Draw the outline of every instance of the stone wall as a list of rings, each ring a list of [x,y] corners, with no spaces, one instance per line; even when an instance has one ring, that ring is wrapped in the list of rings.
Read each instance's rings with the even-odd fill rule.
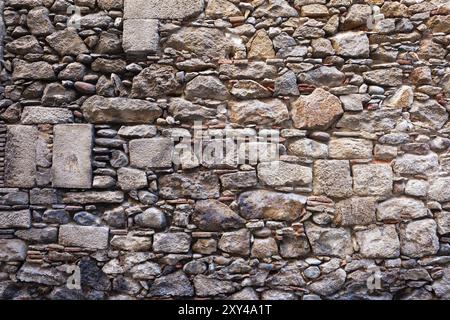
[[[4,299],[134,299],[191,298],[276,299],[450,299],[450,127],[449,123],[450,71],[450,3],[446,0],[163,0],[5,0],[3,14],[5,30],[1,76],[0,131],[0,297]],[[180,145],[201,141],[200,152],[222,143],[251,150],[243,163],[228,153],[215,162],[187,152],[175,164],[172,160]],[[264,158],[265,151],[276,148],[278,158]],[[201,121],[201,136],[195,135],[194,122]]]

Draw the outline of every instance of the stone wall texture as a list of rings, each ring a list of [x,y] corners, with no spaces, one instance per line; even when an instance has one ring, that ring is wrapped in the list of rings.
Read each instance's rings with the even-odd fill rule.
[[[261,299],[269,300],[364,299],[450,299],[450,1],[443,0],[3,0],[0,22],[1,60],[0,87],[0,299]],[[239,148],[241,141],[257,157],[241,163],[227,152],[219,161],[210,161],[196,153],[182,155],[176,164],[172,160],[182,143],[200,140],[202,152],[223,142]],[[280,154],[275,160],[264,156],[266,150],[275,149]],[[194,122],[201,121],[202,137],[194,136]],[[234,139],[245,132],[245,141]],[[269,134],[273,140],[260,138]]]

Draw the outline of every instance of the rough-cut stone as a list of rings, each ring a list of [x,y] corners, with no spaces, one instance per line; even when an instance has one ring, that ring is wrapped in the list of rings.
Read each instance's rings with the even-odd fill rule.
[[[396,68],[391,68],[387,69],[382,69],[365,72],[363,75],[366,82],[370,84],[381,86],[398,86],[402,85],[403,73],[402,69]]]
[[[292,108],[292,116],[295,128],[306,129],[310,129],[325,130],[334,124],[343,113],[342,105],[338,97],[322,89],[318,88],[309,96],[303,96],[293,103]]]
[[[314,165],[314,180],[313,184],[314,188],[314,193],[321,196],[322,194],[333,197],[342,198],[348,197],[352,195],[352,178],[350,172],[350,165],[348,161],[342,160],[317,160]]]
[[[235,101],[229,102],[230,113],[230,118],[232,122],[244,125],[252,124],[265,125],[272,125],[279,124],[289,119],[289,113],[285,104],[279,100],[275,99],[271,99],[269,100],[257,100]]]
[[[356,232],[356,240],[360,249],[361,255],[366,258],[383,259],[397,258],[400,254],[400,242],[394,225],[385,225],[387,226],[375,227],[362,231]]]
[[[399,198],[393,198],[383,202],[378,205],[377,212],[377,216],[379,220],[395,220],[393,221],[416,219],[426,217],[428,213],[427,209],[422,201],[413,198],[401,197]]]
[[[59,286],[65,283],[66,278],[64,274],[60,271],[54,268],[49,268],[33,265],[26,262],[20,269],[17,274],[17,279],[20,281],[30,283],[36,283],[44,285],[55,286]]]
[[[217,114],[217,110],[212,108],[204,107],[200,105],[191,102],[182,98],[172,98],[169,107],[169,111],[172,116],[177,120],[185,122],[202,121],[206,119],[213,119]]]
[[[450,212],[443,211],[436,214],[437,230],[440,235],[446,235],[450,233]]]
[[[345,57],[360,58],[365,58],[369,57],[370,50],[369,49],[369,40],[367,36],[364,32],[343,32],[338,34],[331,38],[332,43],[334,49],[337,54]]]
[[[313,251],[315,255],[320,255],[335,256],[343,258],[347,255],[351,255],[353,253],[353,249],[350,232],[346,229],[340,228],[328,228],[320,227],[312,223],[305,223],[305,230]]]
[[[166,65],[152,64],[150,67],[146,68],[138,75],[133,78],[133,84],[131,94],[131,98],[146,98],[148,97],[157,98],[164,95],[170,95],[179,93],[181,90],[181,84],[179,79],[176,74],[176,69],[171,66]]]
[[[214,19],[227,17],[238,16],[242,15],[241,11],[239,9],[236,5],[231,2],[227,0],[212,0],[210,1],[209,1],[205,11],[206,17]]]
[[[27,246],[25,242],[21,240],[13,239],[0,239],[0,261],[4,262],[17,261],[24,261],[26,257],[27,250]]]
[[[153,249],[155,252],[172,253],[186,253],[190,250],[191,240],[190,235],[183,233],[156,233],[154,236]]]
[[[224,189],[238,189],[249,188],[253,187],[257,185],[257,176],[255,171],[249,171],[247,172],[240,172],[225,174],[220,176],[220,180],[222,185]]]
[[[194,289],[191,284],[188,278],[183,271],[177,271],[177,272],[169,274],[156,279],[155,280],[149,290],[149,296],[168,297],[190,297],[194,295]]]
[[[246,229],[241,229],[241,230],[230,232],[223,233],[219,241],[218,245],[219,249],[227,253],[237,255],[244,256],[248,256],[250,253],[250,232]]]
[[[230,96],[226,87],[218,78],[211,76],[203,76],[201,75],[194,78],[194,79],[187,83],[185,91],[186,98],[189,99],[201,98],[204,99],[225,100]]]
[[[45,36],[54,33],[54,27],[49,17],[49,10],[42,6],[38,6],[40,7],[35,7],[28,12],[27,19],[27,25],[33,35],[40,36]]]
[[[165,228],[167,224],[167,220],[165,215],[162,211],[157,208],[149,208],[142,213],[135,216],[135,221],[137,225],[143,227],[156,229],[160,230]]]
[[[268,89],[257,82],[252,80],[240,80],[235,82],[230,91],[233,96],[239,99],[244,99],[242,100],[251,99],[262,99],[271,97],[272,93]]]
[[[271,18],[288,17],[298,17],[298,12],[292,7],[290,5],[287,1],[283,0],[270,0],[265,3],[256,9],[253,14],[256,18],[267,17]]]
[[[48,124],[69,123],[73,122],[73,116],[71,111],[67,109],[63,108],[58,108],[36,107],[24,107],[21,118],[21,123],[26,125],[41,124]]]
[[[64,194],[63,199],[63,203],[78,204],[83,204],[104,203],[104,204],[111,203],[121,203],[124,199],[124,194],[119,191],[107,191],[103,192],[89,191],[84,192],[69,192]]]
[[[276,66],[266,64],[265,62],[258,61],[254,61],[244,65],[228,64],[221,64],[219,68],[220,73],[225,76],[230,78],[237,79],[245,79],[258,80],[266,78],[272,78],[277,76],[277,70]]]
[[[89,51],[82,39],[79,36],[75,30],[67,28],[61,31],[56,32],[46,37],[47,42],[60,56],[73,55],[75,56],[79,54],[88,53]]]
[[[260,259],[269,258],[273,256],[278,255],[278,247],[276,242],[274,238],[266,238],[262,239],[255,239],[252,246],[251,255],[252,257]]]
[[[284,258],[295,258],[304,257],[308,255],[311,251],[310,246],[308,240],[306,236],[299,236],[301,237],[293,236],[283,236],[283,239],[280,244],[280,255]]]
[[[436,254],[439,249],[439,240],[436,233],[437,226],[435,221],[431,219],[426,219],[424,220],[420,220],[407,223],[400,226],[401,253],[409,257],[418,258],[430,255]]]
[[[309,157],[317,159],[324,158],[328,157],[328,147],[326,144],[318,142],[314,140],[305,138],[306,139],[300,139],[292,141],[288,145],[288,151],[294,155],[301,157]]]
[[[199,199],[218,198],[220,194],[218,177],[213,172],[195,172],[182,174],[177,173],[163,176],[159,179],[160,191],[160,196],[167,199],[174,199],[186,197],[190,197],[194,199]]]
[[[450,178],[446,177],[447,178],[441,178],[433,179],[430,186],[428,193],[430,199],[441,202],[450,202]]]
[[[329,149],[329,154],[331,158],[340,159],[363,159],[372,158],[373,144],[370,140],[350,138],[339,138],[330,140]]]
[[[195,207],[195,211],[192,216],[192,220],[195,225],[201,230],[210,231],[219,231],[233,229],[237,229],[243,226],[245,222],[245,220],[237,214],[226,205],[216,200],[205,200],[197,201]]]
[[[268,186],[274,187],[281,186],[298,186],[307,185],[311,183],[313,178],[312,169],[309,167],[304,166],[281,161],[276,161],[274,162],[268,162],[260,163],[257,168],[258,172],[258,177],[260,181],[264,184]]]
[[[346,280],[346,273],[343,269],[338,269],[330,273],[326,275],[327,276],[322,278],[318,281],[314,282],[310,285],[309,284],[309,289],[313,292],[320,295],[326,296],[331,295],[336,292],[340,290],[344,285]]]
[[[156,0],[124,0],[124,6],[125,18],[132,19],[185,19],[192,18],[200,14],[204,8],[204,0],[167,0],[163,2]]]
[[[38,131],[36,127],[32,126],[12,125],[13,126],[8,126],[6,148],[5,163],[5,185],[11,187],[18,187],[29,188],[35,186],[36,176],[36,143],[38,136]]]
[[[142,169],[151,169],[171,167],[173,158],[174,146],[172,139],[166,138],[153,138],[149,139],[143,139],[133,140],[129,142],[130,154],[130,160],[131,166]]]
[[[388,195],[392,192],[393,184],[393,178],[394,178],[391,166],[382,164],[370,164],[366,165],[354,165],[353,168],[354,190],[355,193],[362,196],[377,196]]]
[[[247,44],[248,52],[248,58],[252,59],[269,59],[275,57],[275,51],[273,47],[272,42],[267,32],[263,28],[262,30],[257,31],[253,37]]]
[[[117,98],[106,98],[99,96],[94,96],[84,101],[82,108],[83,113],[86,120],[92,123],[120,123],[127,124],[150,123],[154,122],[159,117],[162,115],[162,109],[155,103],[137,99]]]
[[[138,190],[147,187],[147,177],[145,172],[140,170],[129,168],[121,168],[117,170],[118,178],[118,183],[121,189],[125,191]]]
[[[59,243],[66,246],[71,246],[84,248],[97,249],[106,249],[108,246],[109,228],[105,227],[79,226],[73,225],[62,225],[59,230]]]
[[[194,279],[194,285],[196,293],[200,297],[215,296],[223,294],[227,294],[232,293],[236,290],[233,282],[229,281],[220,280],[208,277],[204,275],[197,275]]]
[[[141,237],[133,236],[127,235],[129,236],[114,236],[111,240],[111,246],[119,250],[129,251],[136,252],[147,252],[151,250],[152,246],[152,242],[151,238],[147,237]]]
[[[301,195],[280,193],[263,190],[258,190],[256,191],[251,191],[240,194],[238,201],[241,216],[247,219],[265,219],[270,220],[293,221],[299,217],[306,203],[306,197]]]
[[[25,61],[16,59],[14,62],[14,68],[12,76],[13,80],[18,80],[22,79],[31,80],[43,80],[50,81],[55,79],[55,75],[54,71],[52,67],[49,63],[43,61],[33,62],[29,63]]]
[[[18,211],[0,211],[0,229],[15,228],[30,228],[31,226],[31,217],[30,210],[22,210]]]
[[[123,32],[123,48],[125,53],[133,55],[143,55],[157,52],[159,48],[159,21],[154,19],[126,19],[123,24],[124,31]]]
[[[376,218],[375,211],[376,213],[376,199],[372,197],[352,197],[352,198],[340,201],[336,205],[336,219],[337,224],[344,226],[367,225],[375,222]]]
[[[435,153],[430,153],[430,154],[422,156],[423,155],[406,154],[397,158],[394,162],[393,168],[395,173],[400,174],[410,175],[423,174],[428,175],[433,173],[437,171],[439,166],[439,162],[438,157]]]
[[[53,167],[52,165],[53,187],[60,188],[71,188],[86,189],[91,187],[92,183],[92,168],[91,164],[93,141],[93,126],[88,124],[71,124],[67,125],[63,124],[54,126]]]
[[[449,118],[449,115],[446,109],[436,101],[430,100],[426,102],[421,102],[417,101],[413,103],[411,110],[410,108],[411,119],[414,124],[421,126],[430,127],[434,129],[441,129],[447,122]]]

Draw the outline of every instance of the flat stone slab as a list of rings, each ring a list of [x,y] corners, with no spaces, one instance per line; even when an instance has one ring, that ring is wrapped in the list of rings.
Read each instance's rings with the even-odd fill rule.
[[[60,188],[75,188],[86,189],[91,187],[92,183],[92,167],[91,162],[93,142],[93,126],[86,124],[69,124],[67,125],[58,125],[54,126],[53,166],[52,168],[53,180],[53,187]]]
[[[22,113],[21,120],[22,124],[48,124],[69,123],[73,122],[73,117],[72,113],[69,109],[61,108],[35,107],[25,107]]]
[[[76,204],[86,204],[101,203],[105,204],[112,203],[120,203],[124,200],[124,196],[123,192],[117,191],[116,192],[112,191],[103,191],[105,192],[97,191],[88,191],[84,192],[69,192],[63,195],[63,203]]]
[[[157,52],[159,48],[159,21],[155,19],[129,19],[124,21],[123,44],[123,48],[126,53],[132,55],[143,55]]]
[[[108,245],[109,232],[109,228],[105,227],[80,226],[70,225],[61,225],[59,232],[59,244],[66,246],[71,246],[76,247],[96,249],[106,249]]]
[[[168,138],[152,138],[150,139],[142,139],[132,140],[129,144],[131,166],[141,169],[154,169],[171,167],[173,158],[174,142]]]
[[[0,229],[11,228],[30,228],[31,226],[31,217],[30,210],[26,209],[28,210],[12,211],[0,211]]]
[[[185,19],[192,18],[200,14],[204,8],[204,0],[131,0],[124,0],[124,19]]]
[[[8,187],[15,187],[30,188],[34,186],[36,178],[36,143],[38,135],[38,131],[36,127],[32,126],[16,125],[8,126],[7,135],[5,166],[5,185]]]

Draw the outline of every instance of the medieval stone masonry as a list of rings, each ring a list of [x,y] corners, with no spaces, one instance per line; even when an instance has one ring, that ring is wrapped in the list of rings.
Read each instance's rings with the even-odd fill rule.
[[[300,299],[450,299],[450,1],[443,0],[3,0],[0,29],[0,299]]]

